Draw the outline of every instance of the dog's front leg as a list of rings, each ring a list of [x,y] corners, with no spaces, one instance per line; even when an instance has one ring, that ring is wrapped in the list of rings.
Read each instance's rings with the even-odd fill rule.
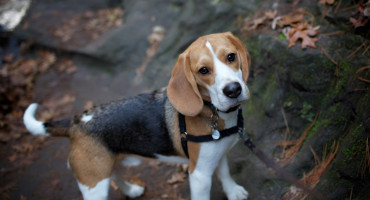
[[[226,155],[224,155],[221,160],[218,167],[216,172],[218,177],[222,183],[223,189],[227,196],[229,200],[240,200],[247,199],[248,197],[248,193],[243,187],[239,185],[232,179],[230,175],[229,168]]]
[[[190,186],[191,194],[191,199],[194,200],[209,200],[210,198],[210,193],[212,182],[212,173],[206,172],[202,170],[198,170],[196,169],[191,173],[189,175]]]

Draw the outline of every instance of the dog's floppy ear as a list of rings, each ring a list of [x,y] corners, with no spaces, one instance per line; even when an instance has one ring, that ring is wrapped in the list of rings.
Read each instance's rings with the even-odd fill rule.
[[[251,63],[251,58],[249,53],[247,49],[241,41],[230,32],[226,32],[225,34],[226,36],[233,44],[237,49],[239,51],[238,53],[241,60],[242,68],[241,66],[243,76],[243,80],[246,84],[249,74],[250,67]]]
[[[194,77],[191,71],[190,66],[188,53],[184,52],[179,56],[178,60],[173,69],[171,78],[168,85],[167,92],[168,97],[173,106],[181,113],[186,116],[195,116],[200,113],[203,107],[203,101],[199,91]]]

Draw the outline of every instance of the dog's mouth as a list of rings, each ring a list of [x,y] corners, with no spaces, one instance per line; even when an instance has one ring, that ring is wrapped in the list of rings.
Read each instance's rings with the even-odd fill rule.
[[[229,113],[238,110],[241,105],[241,103],[236,103],[238,104],[235,104],[231,106],[227,109],[221,109],[217,108],[216,107],[217,111],[225,113]]]
[[[240,105],[241,104],[236,104],[238,105],[235,105],[231,107],[227,110],[226,111],[222,111],[220,112],[229,113],[235,111],[238,109],[239,109]]]

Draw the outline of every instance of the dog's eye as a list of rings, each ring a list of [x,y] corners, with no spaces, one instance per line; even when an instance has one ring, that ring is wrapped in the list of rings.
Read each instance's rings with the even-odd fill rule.
[[[235,61],[235,59],[236,55],[233,53],[231,53],[227,55],[227,61],[230,62],[230,63]]]
[[[198,72],[203,75],[205,75],[209,73],[209,69],[206,67],[201,67]]]

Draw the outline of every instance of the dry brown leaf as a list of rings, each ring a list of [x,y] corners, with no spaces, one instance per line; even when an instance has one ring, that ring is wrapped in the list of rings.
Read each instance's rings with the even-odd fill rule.
[[[253,20],[252,23],[252,25],[248,28],[246,29],[251,30],[256,30],[258,26],[262,25],[262,23],[263,25],[266,19],[267,19],[266,16],[264,16]]]
[[[140,179],[138,175],[135,176],[130,179],[130,183],[131,183],[144,187],[146,186],[145,182],[144,182]]]
[[[86,101],[84,106],[84,110],[88,110],[93,107],[94,104],[93,101],[89,100],[90,101]]]
[[[299,13],[297,14],[291,14],[285,15],[282,19],[278,21],[278,25],[281,27],[288,26],[293,26],[293,27],[304,22],[304,15],[303,13]]]
[[[6,185],[0,187],[0,196],[4,199],[10,199],[10,195],[9,193],[10,191],[15,189],[17,185],[16,182],[9,182],[11,183],[7,183]]]
[[[312,48],[316,48],[315,42],[319,41],[318,40],[318,38],[314,38],[318,33],[318,32],[317,28],[314,28],[309,25],[299,25],[299,26],[294,28],[294,27],[290,29],[289,34],[289,43],[288,48],[289,48],[295,44],[298,40],[302,40],[301,47],[301,48],[305,48],[308,46]]]
[[[350,21],[352,24],[354,28],[362,27],[366,25],[368,21],[368,19],[361,16],[357,19],[353,17],[350,17]]]
[[[57,67],[58,72],[63,73],[69,74],[73,73],[77,71],[77,67],[74,65],[72,60],[68,59],[67,59],[63,61],[58,64]]]
[[[330,5],[334,4],[335,0],[320,0],[319,3],[325,5],[326,4]]]
[[[369,21],[370,10],[369,12],[370,3],[364,4],[359,3],[358,9],[356,13],[350,17],[350,21],[352,24],[354,28],[356,28],[366,26],[366,25]]]
[[[5,143],[9,141],[13,138],[11,134],[9,133],[0,133],[0,142],[4,142]]]
[[[8,159],[10,162],[14,162],[18,157],[18,154],[17,153],[13,153],[12,155],[8,157]]]
[[[267,18],[268,19],[274,19],[275,18],[277,14],[277,10],[267,10],[269,11],[265,11],[265,15]]]
[[[95,40],[107,30],[116,27],[120,26],[123,22],[122,17],[123,19],[123,10],[119,7],[115,8],[102,9],[95,11],[88,11],[80,15],[65,20],[64,23],[58,26],[53,33],[54,36],[64,43],[77,41],[78,38],[73,37],[83,34],[87,40]]]
[[[10,54],[8,54],[4,56],[3,56],[2,60],[7,63],[9,63],[13,62],[14,56],[11,52]]]
[[[110,186],[114,189],[112,190],[117,191],[119,188],[116,183],[112,180],[110,180]]]
[[[167,180],[167,183],[172,185],[173,184],[181,182],[184,182],[186,177],[186,174],[185,174],[181,172],[176,172],[178,173],[173,174],[170,179]]]
[[[187,177],[188,173],[187,174],[188,169],[188,165],[186,164],[178,164],[177,167],[177,171],[173,174],[172,174],[171,178],[167,180],[167,183],[172,185],[173,184],[181,182],[184,182],[186,177]]]

